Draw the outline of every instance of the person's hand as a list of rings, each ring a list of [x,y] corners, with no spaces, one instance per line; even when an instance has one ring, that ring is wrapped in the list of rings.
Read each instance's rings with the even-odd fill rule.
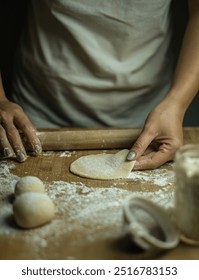
[[[26,161],[27,156],[26,151],[21,138],[20,133],[23,133],[27,145],[35,154],[39,154],[42,150],[40,142],[36,134],[36,130],[35,129],[25,114],[20,106],[7,100],[8,99],[4,99],[0,101],[0,150],[4,157],[11,157],[16,156],[16,159],[20,162]]]
[[[145,123],[145,125],[140,135],[137,140],[132,147],[127,157],[127,160],[136,160],[136,163],[133,169],[137,170],[152,169],[157,168],[162,165],[168,161],[173,160],[176,151],[182,146],[183,142],[183,132],[182,125],[183,115],[174,103],[172,104],[167,104],[163,102],[163,103],[156,107],[154,111],[150,113]]]

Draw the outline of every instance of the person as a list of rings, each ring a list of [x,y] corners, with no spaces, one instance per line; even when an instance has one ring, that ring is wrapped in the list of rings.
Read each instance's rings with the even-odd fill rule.
[[[1,82],[0,91],[0,147],[6,157],[15,155],[18,161],[23,162],[27,156],[18,131],[22,131],[35,154],[41,153],[42,148],[36,133],[36,127],[142,127],[142,132],[130,149],[127,160],[137,160],[134,169],[139,170],[156,168],[173,159],[176,151],[183,143],[183,119],[186,111],[199,89],[199,0],[189,0],[189,18],[179,56],[176,64],[172,49],[171,0],[130,0],[94,1],[88,0],[82,1],[62,0],[35,0],[29,2],[29,11],[26,25],[16,55],[14,70],[13,87],[11,101],[6,96]]]

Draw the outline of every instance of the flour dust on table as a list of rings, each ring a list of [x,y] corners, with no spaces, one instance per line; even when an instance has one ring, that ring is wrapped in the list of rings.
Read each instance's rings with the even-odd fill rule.
[[[14,224],[9,222],[13,215],[12,204],[8,198],[14,193],[14,187],[19,177],[12,174],[13,165],[1,162],[0,167],[0,234],[1,240],[5,240],[9,239],[9,243],[18,244],[22,242],[25,247],[29,248],[31,243],[31,259],[48,259],[47,251],[53,250],[53,258],[60,258],[57,250],[61,250],[60,240],[64,240],[67,244],[67,250],[63,250],[62,259],[72,259],[78,257],[74,253],[73,247],[81,245],[83,241],[86,244],[111,239],[118,239],[124,234],[123,221],[123,206],[130,196],[140,196],[150,199],[165,208],[169,209],[173,207],[173,192],[172,188],[173,182],[173,178],[170,173],[166,172],[165,169],[160,169],[157,175],[163,178],[167,178],[157,191],[133,191],[124,189],[126,183],[121,180],[111,181],[109,187],[90,187],[82,183],[58,181],[50,182],[45,182],[46,192],[55,205],[55,215],[51,222],[36,228],[26,230],[22,230]],[[154,178],[150,176],[149,171],[148,182],[154,183]],[[145,185],[145,180],[140,180],[140,184]],[[134,174],[141,174],[136,171],[133,171]],[[75,238],[71,238],[75,233]],[[146,170],[145,176],[148,174]],[[142,177],[142,174],[137,177]]]

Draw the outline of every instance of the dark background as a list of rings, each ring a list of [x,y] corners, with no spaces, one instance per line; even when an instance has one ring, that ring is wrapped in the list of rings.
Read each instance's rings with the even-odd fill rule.
[[[12,65],[15,51],[20,35],[22,29],[25,23],[27,4],[30,0],[26,0],[10,1],[11,0],[3,1],[1,0],[0,9],[0,68],[2,75],[5,90],[8,97],[9,97],[10,88],[12,75]],[[173,38],[174,50],[178,53],[186,24],[188,16],[187,7],[187,0],[173,0],[172,6],[173,14],[174,34]],[[186,113],[184,121],[184,126],[199,126],[199,93],[193,101]]]

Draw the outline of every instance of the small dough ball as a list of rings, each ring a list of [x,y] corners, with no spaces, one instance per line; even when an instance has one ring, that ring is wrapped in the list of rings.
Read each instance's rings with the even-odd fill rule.
[[[44,192],[45,190],[44,184],[43,183],[38,177],[34,176],[24,176],[19,179],[15,186],[15,194],[16,196],[26,192]]]
[[[51,199],[44,193],[32,192],[28,192],[22,194],[18,196],[17,197],[13,204],[13,209],[15,221],[16,221],[17,225],[23,228],[28,228],[26,229],[37,227],[49,222],[51,221],[54,216],[55,211],[55,207]]]

